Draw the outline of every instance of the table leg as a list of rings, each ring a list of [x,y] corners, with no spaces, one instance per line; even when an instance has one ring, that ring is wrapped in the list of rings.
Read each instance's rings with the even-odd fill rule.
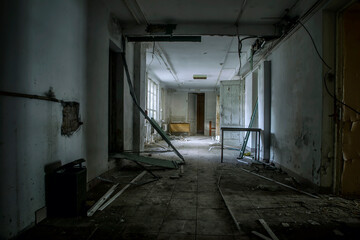
[[[255,160],[256,162],[258,160],[257,157],[258,150],[257,145],[257,133],[255,130],[255,158],[254,156]]]
[[[223,163],[223,137],[224,133],[223,132],[225,131],[221,130],[221,163]]]
[[[261,138],[260,132],[258,132],[258,161],[260,161],[260,136]]]

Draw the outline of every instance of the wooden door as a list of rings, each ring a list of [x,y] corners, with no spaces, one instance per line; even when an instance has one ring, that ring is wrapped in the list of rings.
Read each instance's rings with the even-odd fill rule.
[[[342,117],[340,126],[342,127],[342,146],[342,164],[338,167],[342,167],[341,184],[341,193],[347,195],[360,195],[360,114],[355,113],[360,111],[360,72],[359,65],[360,47],[359,43],[360,37],[360,3],[356,3],[343,12],[343,20],[340,27],[342,28],[341,45],[342,57],[342,84],[343,102],[354,109],[355,111],[350,109],[349,107],[342,106]]]
[[[200,134],[204,134],[204,106],[205,94],[203,93],[198,93],[197,96],[197,133]]]

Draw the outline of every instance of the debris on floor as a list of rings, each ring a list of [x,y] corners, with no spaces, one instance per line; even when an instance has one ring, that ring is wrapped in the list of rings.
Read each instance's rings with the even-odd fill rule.
[[[180,166],[178,165],[182,162],[156,158],[152,158],[139,155],[132,154],[126,153],[118,153],[113,155],[110,157],[117,159],[127,159],[138,163],[142,163],[156,166],[168,168],[176,169]]]
[[[210,147],[208,151],[211,151],[213,149],[219,149],[220,151],[221,147],[221,143],[220,142],[216,142],[214,143],[210,143],[209,146]],[[224,145],[224,149],[238,151],[240,151],[240,148],[233,146]]]
[[[195,136],[188,142],[176,141],[176,147],[187,155],[186,171],[182,173],[180,169],[160,168],[150,170],[161,177],[157,181],[149,182],[155,178],[150,174],[145,174],[141,179],[149,184],[132,184],[102,211],[96,211],[91,217],[63,218],[48,218],[25,233],[18,239],[75,239],[79,240],[116,239],[256,239],[274,240],[258,219],[262,219],[279,240],[330,239],[358,239],[360,232],[360,206],[358,200],[351,200],[331,195],[317,194],[317,199],[274,182],[282,183],[312,194],[312,190],[291,179],[283,170],[269,168],[265,165],[243,164],[237,162],[238,151],[224,150],[225,163],[221,164],[219,153],[215,151],[209,152],[210,138]],[[119,184],[111,195],[105,202],[109,201],[115,194],[140,174],[139,166],[131,165],[109,172],[100,177],[114,182],[102,181],[88,192],[87,203],[89,209],[102,199],[115,184]],[[170,153],[153,153],[154,158],[163,157],[172,161],[177,158]],[[273,179],[273,182],[242,170],[242,169]]]
[[[286,228],[290,227],[291,226],[287,223],[282,223],[282,226]]]

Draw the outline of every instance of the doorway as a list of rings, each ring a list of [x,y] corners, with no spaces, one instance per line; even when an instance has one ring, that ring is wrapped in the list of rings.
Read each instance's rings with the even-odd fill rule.
[[[360,92],[360,71],[358,65],[358,60],[360,53],[360,47],[358,43],[360,36],[359,27],[360,29],[360,3],[355,3],[342,12],[338,24],[339,31],[338,56],[338,69],[339,67],[337,82],[337,98],[343,102],[340,109],[341,114],[339,122],[337,125],[337,156],[336,171],[337,183],[340,183],[339,190],[344,195],[355,195],[360,196],[360,155],[358,151],[360,144],[360,113],[360,97],[358,93]],[[350,107],[345,107],[345,104]]]
[[[114,153],[116,149],[116,136],[114,133],[116,130],[116,126],[115,122],[116,112],[114,101],[114,99],[116,95],[116,64],[116,52],[110,49],[109,52],[109,100],[108,98],[109,104],[108,103],[109,108],[108,137],[108,148],[109,153]]]
[[[197,134],[204,134],[204,112],[205,100],[205,94],[203,93],[197,93],[197,105],[196,109],[197,119]]]
[[[121,152],[123,149],[123,117],[124,101],[123,103],[124,89],[123,87],[124,83],[124,76],[123,63],[121,57],[120,49],[116,45],[110,41],[109,56],[108,83],[109,81],[108,90],[108,152],[111,153]]]

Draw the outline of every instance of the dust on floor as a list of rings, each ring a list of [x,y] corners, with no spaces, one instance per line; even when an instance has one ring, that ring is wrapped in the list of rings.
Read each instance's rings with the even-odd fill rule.
[[[258,220],[263,218],[279,239],[358,239],[360,231],[360,213],[359,200],[349,200],[334,196],[317,194],[318,198],[313,198],[281,186],[241,170],[242,168],[275,178],[278,181],[301,188],[303,187],[295,182],[283,172],[259,165],[250,165],[238,163],[236,159],[238,152],[233,150],[224,150],[224,164],[220,164],[220,149],[213,149],[209,152],[209,144],[214,143],[209,137],[196,136],[172,141],[185,158],[186,162],[184,174],[179,178],[173,178],[179,174],[179,170],[154,170],[153,172],[162,177],[157,181],[142,185],[134,185],[128,189],[108,207],[102,211],[98,211],[91,217],[63,218],[49,218],[22,234],[20,239],[178,239],[260,239],[251,232],[254,231],[270,237]],[[130,164],[119,170],[108,174],[102,177],[121,184],[120,188],[142,171]],[[108,182],[103,182],[89,192],[89,203],[93,203],[103,195],[113,184]],[[169,151],[161,153],[150,153],[155,157],[174,160],[178,157]],[[224,197],[226,204],[220,194],[218,187],[219,175],[221,177],[220,187]],[[151,174],[146,174],[140,181],[152,180]],[[235,221],[229,213],[228,207],[233,214]],[[238,223],[239,231],[234,221]]]

